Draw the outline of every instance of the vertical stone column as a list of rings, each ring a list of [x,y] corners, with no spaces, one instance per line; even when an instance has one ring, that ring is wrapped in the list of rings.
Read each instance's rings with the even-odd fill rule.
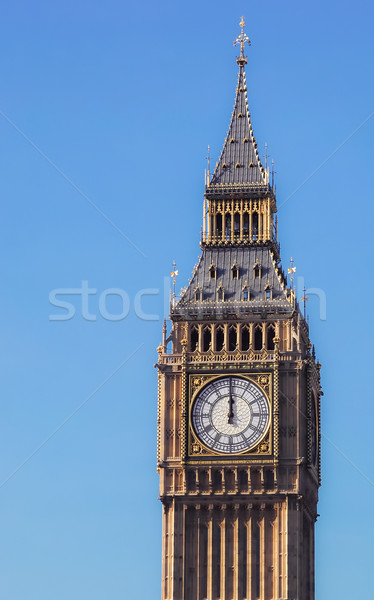
[[[168,517],[169,507],[167,503],[163,503],[163,512],[162,535],[162,599],[167,600],[168,596],[168,558]]]
[[[251,555],[250,560],[250,592],[248,597],[252,600],[256,600],[260,597],[261,589],[261,571],[260,567],[261,553],[261,541],[260,530],[261,514],[259,508],[256,506],[252,505],[251,514],[251,543],[249,547]]]
[[[196,600],[197,578],[197,547],[196,524],[196,512],[195,507],[188,506],[186,514],[184,562],[184,571],[185,575],[184,580],[184,594],[185,600]]]
[[[315,524],[313,520],[310,525],[310,580],[311,584],[310,595],[310,600],[314,600],[315,596]]]
[[[259,524],[260,546],[260,598],[266,599],[266,587],[265,583],[266,579],[266,549],[265,538],[266,540],[265,531],[265,527],[266,523],[265,518],[265,504],[261,504],[260,506],[258,524]]]
[[[224,562],[226,574],[225,575],[225,600],[231,600],[233,597],[234,569],[234,512],[232,509],[231,505],[226,505],[225,518],[225,533]]]
[[[274,584],[273,580],[274,576],[274,547],[273,540],[275,512],[272,506],[267,506],[265,509],[265,516],[264,514],[265,522],[265,529],[264,542],[265,546],[264,550],[265,558],[265,597],[270,599],[274,597]]]
[[[225,351],[228,351],[229,349],[229,325],[230,324],[226,323],[224,325],[224,345],[223,347]]]
[[[196,582],[196,600],[199,600],[202,596],[202,588],[204,583],[202,579],[204,575],[203,571],[202,540],[202,528],[201,507],[198,503],[195,507],[195,520],[196,518],[195,539],[196,575],[197,575]]]
[[[198,325],[198,348],[197,346],[198,352],[200,352],[201,354],[203,347],[203,326],[200,322]]]
[[[227,526],[226,509],[226,505],[221,505],[220,509],[222,512],[220,520],[220,560],[221,564],[220,567],[220,600],[226,600],[226,575],[227,569],[226,560]]]
[[[240,513],[239,511],[240,507],[238,503],[233,506],[232,522],[231,527],[232,525],[233,542],[232,540],[233,554],[233,577],[232,594],[231,598],[235,600],[240,600],[239,594],[240,592],[240,583],[243,576],[242,569],[243,571],[243,566],[240,561],[239,557],[240,547]]]
[[[212,524],[213,528],[212,533],[212,591],[213,589],[212,598],[223,598],[222,577],[223,566],[222,551],[222,530],[224,514],[220,507],[217,507],[213,512],[213,519]]]
[[[243,207],[243,200],[241,200],[240,203],[240,241],[242,241],[244,237],[244,226]]]
[[[206,518],[207,530],[207,571],[206,575],[207,585],[207,598],[214,598],[214,589],[213,585],[214,581],[214,546],[213,527],[214,523],[213,519],[214,515],[214,507],[211,503],[208,507]]]
[[[273,506],[274,511],[273,532],[273,598],[282,598],[282,592],[280,584],[281,578],[281,559],[282,553],[281,549],[282,543],[282,538],[280,522],[280,504],[276,502]]]
[[[208,213],[207,232],[207,241],[210,242],[211,240],[211,222],[212,218],[211,207],[211,200],[207,200],[208,206]]]

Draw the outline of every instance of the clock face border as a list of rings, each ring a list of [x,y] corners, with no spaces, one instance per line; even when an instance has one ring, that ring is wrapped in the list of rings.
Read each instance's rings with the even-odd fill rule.
[[[214,373],[209,374],[189,373],[189,384],[188,421],[188,458],[202,458],[215,457],[223,460],[230,461],[236,457],[240,458],[255,457],[268,457],[273,454],[273,430],[274,426],[273,415],[273,405],[272,401],[273,393],[273,373],[269,371],[258,373],[245,373],[238,371],[230,371],[218,374]],[[269,422],[265,432],[253,447],[233,453],[227,453],[214,450],[205,445],[197,435],[194,429],[192,417],[192,412],[195,401],[204,388],[213,382],[227,377],[236,377],[244,379],[258,387],[265,398],[269,408]]]

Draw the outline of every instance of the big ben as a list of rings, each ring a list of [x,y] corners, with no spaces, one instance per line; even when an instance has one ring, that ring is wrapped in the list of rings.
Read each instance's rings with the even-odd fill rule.
[[[237,62],[239,69],[234,109],[222,152],[212,175],[207,175],[203,205],[202,253],[191,280],[178,299],[173,297],[170,314],[171,328],[168,332],[164,323],[162,342],[158,349],[158,466],[160,477],[160,497],[163,507],[162,577],[162,600],[314,600],[314,537],[320,479],[320,367],[310,340],[308,324],[298,305],[293,284],[293,266],[289,269],[288,280],[281,265],[276,222],[276,193],[267,166],[262,165],[253,131],[247,96],[245,44],[249,42],[241,19],[241,32],[236,41],[240,50]]]

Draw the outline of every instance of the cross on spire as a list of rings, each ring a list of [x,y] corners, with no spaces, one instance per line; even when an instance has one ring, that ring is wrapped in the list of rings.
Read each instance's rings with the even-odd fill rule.
[[[244,66],[247,62],[247,58],[244,55],[244,46],[246,42],[250,47],[251,43],[251,42],[247,35],[244,32],[245,23],[244,18],[243,15],[239,24],[241,28],[241,32],[239,36],[235,39],[234,43],[234,47],[240,44],[241,54],[240,52],[240,57],[237,57],[237,62],[240,66]]]

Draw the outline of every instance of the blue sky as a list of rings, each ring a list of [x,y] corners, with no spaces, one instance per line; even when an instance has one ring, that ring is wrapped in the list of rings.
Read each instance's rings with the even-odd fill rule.
[[[323,474],[317,530],[317,599],[368,597],[372,586],[374,471],[372,456],[373,391],[370,362],[373,341],[372,180],[374,117],[372,6],[369,2],[259,3],[195,2],[77,2],[52,3],[36,1],[2,4],[0,29],[0,193],[2,201],[0,268],[1,283],[0,516],[0,600],[101,599],[137,598],[157,600],[160,596],[161,519],[156,470],[156,347],[160,341],[164,303],[164,282],[175,258],[179,270],[178,287],[186,285],[199,253],[205,159],[208,143],[217,161],[229,123],[237,78],[236,51],[232,46],[243,13],[251,43],[247,68],[248,98],[259,149],[267,142],[276,172],[281,252],[285,268],[293,255],[299,281],[323,291],[328,302],[325,319],[316,295],[309,300],[311,336],[323,367]],[[67,321],[50,320],[65,311],[49,304],[52,290],[81,288],[84,281],[90,290],[83,318],[80,295],[58,296],[73,303],[76,315]],[[126,302],[129,314],[119,322],[102,318],[100,306],[117,315]]]

